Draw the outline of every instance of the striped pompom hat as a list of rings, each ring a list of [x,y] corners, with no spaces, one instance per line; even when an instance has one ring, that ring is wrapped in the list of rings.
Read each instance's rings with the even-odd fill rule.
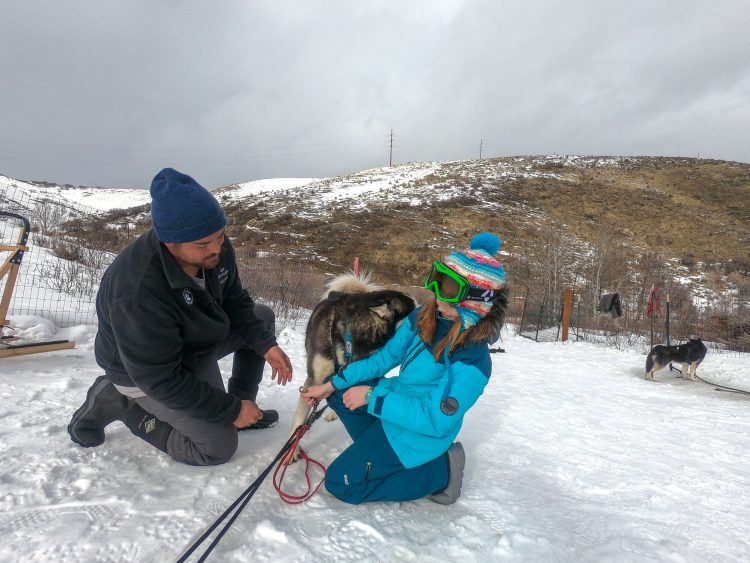
[[[504,285],[506,277],[504,268],[495,256],[501,247],[501,240],[494,234],[487,232],[477,234],[471,239],[469,249],[461,251],[455,251],[443,259],[443,263],[469,280],[471,286],[489,290],[498,290]],[[464,329],[471,327],[488,314],[493,305],[492,301],[486,302],[465,300],[454,305],[461,317]]]

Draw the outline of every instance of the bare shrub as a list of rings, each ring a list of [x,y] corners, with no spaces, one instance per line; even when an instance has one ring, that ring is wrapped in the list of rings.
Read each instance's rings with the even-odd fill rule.
[[[627,279],[627,268],[623,268],[623,264],[628,260],[623,248],[615,242],[615,229],[610,225],[603,223],[598,228],[590,248],[590,252],[585,256],[584,266],[580,271],[581,281],[579,290],[583,298],[584,313],[588,315],[596,315],[596,310],[603,292],[620,292]]]
[[[717,343],[721,349],[740,352],[750,352],[750,316],[742,316],[729,314],[723,311],[711,312],[707,315],[703,328],[711,341]]]
[[[37,201],[33,208],[29,218],[32,228],[46,235],[54,232],[62,222],[65,216],[65,210],[63,206],[58,203],[46,199]]]
[[[32,241],[34,245],[46,248],[50,248],[52,244],[52,238],[46,235],[38,233],[32,233]]]
[[[239,275],[244,287],[252,297],[267,302],[273,309],[277,319],[277,326],[288,326],[295,327],[297,323],[306,316],[307,311],[313,308],[322,295],[325,276],[305,266],[299,261],[292,260],[287,257],[267,254],[253,253],[238,258]]]
[[[542,300],[546,303],[548,308],[555,311],[560,310],[563,288],[571,282],[569,273],[573,270],[574,257],[572,253],[570,235],[561,227],[546,227],[532,232],[532,239],[528,246],[525,259],[521,265],[522,271],[527,277],[515,276],[519,279],[524,279],[532,295],[543,296]]]
[[[117,252],[126,246],[131,238],[130,222],[118,223],[113,223],[104,218],[91,215],[83,217],[77,217],[69,220],[60,226],[60,231],[66,235],[80,242],[81,246],[104,252]]]
[[[68,260],[45,261],[38,269],[37,272],[43,284],[48,288],[79,297],[91,299],[94,295],[98,282],[98,276],[80,262]]]
[[[81,250],[81,255],[80,260],[85,266],[91,270],[92,274],[107,267],[111,262],[113,258],[113,254],[92,248],[83,247]]]
[[[84,248],[77,240],[71,240],[60,238],[52,239],[51,249],[56,256],[64,260],[73,261],[79,261],[82,259]]]

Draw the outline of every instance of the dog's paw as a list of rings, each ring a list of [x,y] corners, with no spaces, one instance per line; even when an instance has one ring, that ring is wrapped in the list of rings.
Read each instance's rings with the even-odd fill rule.
[[[338,417],[336,413],[332,411],[330,411],[326,414],[325,419],[327,422],[331,422],[337,420]]]

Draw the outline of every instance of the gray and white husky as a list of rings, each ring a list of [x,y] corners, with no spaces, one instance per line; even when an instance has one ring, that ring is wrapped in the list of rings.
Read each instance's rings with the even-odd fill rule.
[[[691,337],[688,342],[674,346],[668,346],[660,345],[654,346],[647,356],[646,364],[645,379],[650,379],[655,382],[655,372],[667,366],[672,362],[678,363],[682,363],[682,378],[687,379],[696,380],[696,373],[698,365],[702,362],[706,355],[707,349],[700,338],[692,339]]]
[[[350,362],[345,351],[346,333],[348,327],[351,343],[351,362],[367,357],[382,347],[393,335],[400,324],[412,311],[416,305],[411,297],[399,291],[385,289],[371,282],[369,274],[344,274],[334,278],[327,284],[321,300],[312,311],[306,329],[305,345],[307,360],[307,378],[303,387],[322,384],[326,378]],[[292,432],[308,417],[311,408],[300,398],[291,428]],[[335,413],[329,412],[325,419],[332,420],[336,418]],[[298,459],[295,451],[294,460]]]

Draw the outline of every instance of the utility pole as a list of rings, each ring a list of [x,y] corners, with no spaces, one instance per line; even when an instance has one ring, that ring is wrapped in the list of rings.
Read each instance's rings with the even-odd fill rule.
[[[483,139],[480,138],[479,153],[479,160],[483,160],[482,159]]]
[[[390,148],[389,163],[389,167],[393,166],[392,165],[393,144],[393,129],[391,129],[390,134]]]

